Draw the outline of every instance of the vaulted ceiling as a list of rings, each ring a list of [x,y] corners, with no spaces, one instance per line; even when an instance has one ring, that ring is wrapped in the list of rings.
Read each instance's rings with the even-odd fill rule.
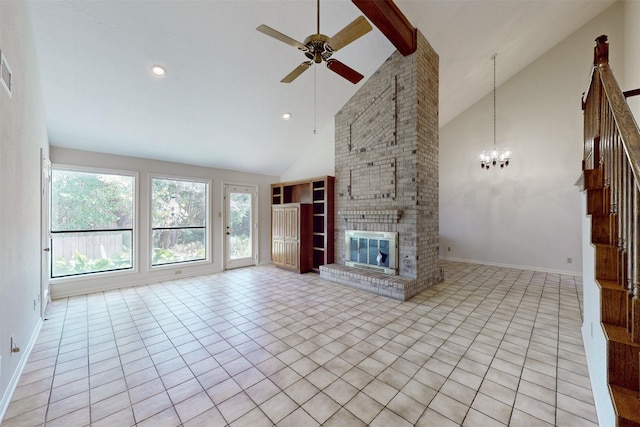
[[[322,66],[316,65],[288,85],[279,81],[305,59],[299,50],[256,31],[257,26],[263,23],[301,42],[316,30],[316,0],[80,0],[29,0],[51,145],[281,176],[311,144],[334,141],[333,116],[362,84],[354,85]],[[498,84],[508,79],[614,2],[610,0],[395,0],[400,9],[425,36],[440,55],[440,125],[445,124],[492,90],[492,53],[497,53]],[[333,55],[368,78],[395,49],[376,27],[372,31]],[[349,0],[322,0],[320,30],[330,37],[362,13]],[[168,73],[162,79],[152,75],[150,69],[155,63],[166,67]],[[286,111],[293,115],[287,122],[281,118]]]

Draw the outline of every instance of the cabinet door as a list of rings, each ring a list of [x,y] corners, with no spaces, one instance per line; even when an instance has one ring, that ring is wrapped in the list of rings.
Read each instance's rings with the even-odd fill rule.
[[[285,263],[285,249],[284,240],[273,239],[272,244],[272,263],[281,265]]]
[[[297,241],[284,241],[284,264],[288,267],[292,268],[297,269],[299,260],[298,243]]]
[[[284,208],[272,208],[272,237],[277,238],[284,239]]]
[[[285,217],[284,222],[285,225],[284,230],[284,238],[287,240],[297,240],[299,235],[299,227],[298,223],[299,213],[299,209],[296,207],[286,207],[284,213]]]

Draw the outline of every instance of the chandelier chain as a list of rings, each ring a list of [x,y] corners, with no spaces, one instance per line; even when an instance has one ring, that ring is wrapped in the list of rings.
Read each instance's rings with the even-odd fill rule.
[[[493,63],[493,146],[495,151],[496,145],[496,61],[497,53],[492,55]]]
[[[317,67],[314,67],[314,126],[313,133],[317,135],[317,82]]]

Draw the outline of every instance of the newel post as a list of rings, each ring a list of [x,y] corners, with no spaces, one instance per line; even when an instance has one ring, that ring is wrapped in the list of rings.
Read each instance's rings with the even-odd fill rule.
[[[609,46],[607,42],[608,38],[607,35],[602,35],[595,39],[596,43],[594,50],[594,65],[596,66],[602,64],[609,63]]]

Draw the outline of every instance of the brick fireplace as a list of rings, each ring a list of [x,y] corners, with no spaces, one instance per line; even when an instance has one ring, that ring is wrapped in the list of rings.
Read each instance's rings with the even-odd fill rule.
[[[438,57],[423,35],[418,32],[418,50],[406,58],[396,51],[369,79],[337,114],[335,120],[336,135],[335,158],[336,183],[335,192],[335,246],[336,262],[320,268],[321,276],[325,279],[404,301],[443,279],[443,273],[438,261]],[[354,230],[397,233],[398,245],[397,276],[369,269],[345,266],[345,234],[346,230]]]

